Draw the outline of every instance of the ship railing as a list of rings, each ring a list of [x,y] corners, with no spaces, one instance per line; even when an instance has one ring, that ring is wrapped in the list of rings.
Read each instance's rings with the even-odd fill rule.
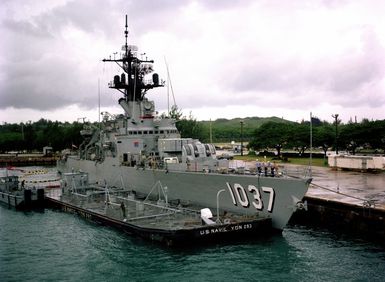
[[[133,221],[137,220],[148,219],[160,217],[173,215],[175,213],[171,213],[169,212],[167,213],[157,214],[142,216],[128,218],[125,220],[129,221]]]
[[[117,197],[111,197],[106,207],[107,208],[106,212],[109,216],[126,221],[145,220],[155,219],[159,217],[173,217],[181,212],[181,211],[170,207],[148,202],[144,202],[141,200],[137,200],[119,196]]]
[[[108,190],[108,195],[105,199],[106,190],[98,190],[104,188],[96,187],[87,187],[86,189],[79,188],[66,195],[70,196],[69,201],[76,201],[78,205],[83,207],[91,204],[97,196],[106,207],[110,213],[115,214],[115,217],[121,217],[122,208],[129,212],[136,211],[138,212],[138,216],[134,217],[139,219],[139,214],[141,214],[140,216],[147,216],[148,218],[160,216],[180,214],[187,215],[194,217],[199,216],[199,211],[190,209],[170,206],[166,200],[162,199],[158,199],[158,201],[149,200],[148,197],[144,200],[137,200],[134,195],[129,194],[130,190],[124,190],[114,191]],[[150,214],[145,215],[140,213],[144,211],[144,207],[146,207],[145,212]],[[91,193],[86,193],[90,191],[91,189]],[[131,221],[132,217],[129,218]]]
[[[83,194],[75,192],[70,193],[75,196],[77,196],[83,198],[88,198],[94,194]],[[103,193],[104,195],[104,192],[96,192],[99,193]]]
[[[160,203],[146,201],[134,199],[135,198],[116,196],[111,196],[108,203],[109,213],[111,215],[118,218],[123,218],[126,220],[147,219],[159,217],[181,215],[196,218],[199,216],[199,212],[195,210],[191,210],[183,208],[176,208],[166,205],[164,201]],[[131,213],[131,216],[126,217],[125,215],[127,212]],[[136,213],[133,216],[132,213],[132,212]]]
[[[301,178],[307,178],[311,177],[311,170],[309,167],[305,167],[300,166],[296,167],[285,167],[281,168],[280,173],[280,175],[284,177]]]
[[[137,204],[143,204],[144,206],[153,207],[161,210],[165,210],[169,211],[173,213],[184,213],[197,214],[198,212],[193,210],[178,208],[171,207],[167,205],[166,204],[165,206],[163,201],[162,204],[158,204],[147,201],[144,201],[117,196],[116,199],[125,202],[129,202]],[[121,206],[121,204],[117,203],[110,202],[111,204]]]
[[[249,175],[255,175],[259,177],[286,177],[303,178],[307,178],[311,177],[311,167],[298,166],[289,166],[287,167],[273,162],[261,161],[263,162],[251,161],[247,162],[240,160],[231,160],[227,169],[222,167],[218,168],[218,173],[242,174]]]
[[[0,192],[1,197],[7,196],[7,197],[9,196],[10,198],[14,198],[23,200],[24,199],[23,196],[15,195],[13,195],[9,193],[4,192]]]
[[[103,188],[96,186],[86,186],[88,187],[84,187],[73,189],[75,188],[69,189],[67,192],[61,193],[62,198],[63,196],[68,200],[66,201],[73,202],[77,202],[82,206],[86,205],[88,203],[92,202],[95,198],[96,197],[100,197],[105,195],[105,191],[100,189],[104,189]]]

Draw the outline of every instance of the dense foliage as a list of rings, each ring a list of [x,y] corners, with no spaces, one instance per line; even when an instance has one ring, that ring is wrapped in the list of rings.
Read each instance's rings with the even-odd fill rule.
[[[258,117],[249,117],[244,119],[238,118],[230,119],[219,119],[212,121],[204,121],[200,122],[202,125],[201,140],[204,142],[211,142],[215,143],[222,142],[240,141],[242,138],[245,142],[251,140],[254,136],[255,130],[265,123],[270,122],[282,123],[285,124],[290,122],[277,117],[262,118]]]
[[[340,124],[337,120],[337,127],[335,123],[322,122],[315,118],[312,123],[312,137],[313,147],[320,148],[326,153],[328,148],[350,151],[353,155],[357,149],[385,149],[385,120],[372,121],[364,120],[360,123],[354,123]],[[290,123],[285,124],[273,122],[267,122],[254,131],[254,136],[249,143],[249,147],[255,150],[261,150],[274,148],[281,149],[297,150],[299,153],[303,153],[306,149],[310,147],[310,122]]]
[[[67,122],[63,123],[56,121],[54,122],[43,119],[33,123],[8,124],[6,123],[0,126],[0,152],[17,151],[30,151],[37,150],[42,151],[44,146],[52,146],[56,150],[60,150],[66,148],[70,148],[74,144],[80,145],[82,139],[80,135],[80,131],[83,126],[82,124],[75,122],[71,124]]]
[[[280,152],[282,150],[296,150],[301,153],[305,152],[310,146],[310,122],[292,122],[275,117],[267,118],[223,119],[199,122],[191,114],[186,118],[176,107],[170,114],[177,119],[176,126],[181,133],[182,137],[190,137],[202,140],[204,142],[226,142],[242,140],[249,143],[249,149],[257,150],[275,149]],[[70,123],[41,119],[35,123],[6,124],[0,125],[0,152],[41,150],[45,146],[52,146],[56,152],[74,145],[78,146],[82,141],[80,134],[83,124],[78,122]],[[312,122],[313,147],[321,148],[326,152],[330,148],[335,149],[336,140],[339,150],[347,150],[353,153],[360,149],[385,150],[385,120],[370,121],[366,119],[359,123],[350,122],[346,124],[338,123],[336,127],[335,123],[322,122],[315,117]],[[337,128],[337,141],[336,138],[336,130]]]
[[[202,133],[202,125],[193,117],[191,113],[190,113],[189,117],[183,116],[182,112],[178,107],[174,105],[169,113],[170,117],[176,120],[176,126],[181,135],[182,138],[190,138],[199,139],[201,140],[203,136]]]

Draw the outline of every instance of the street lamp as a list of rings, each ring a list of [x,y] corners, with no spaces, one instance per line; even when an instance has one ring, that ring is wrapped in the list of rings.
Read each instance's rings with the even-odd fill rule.
[[[335,114],[331,116],[335,119],[335,143],[336,155],[338,155],[338,118],[339,114]]]

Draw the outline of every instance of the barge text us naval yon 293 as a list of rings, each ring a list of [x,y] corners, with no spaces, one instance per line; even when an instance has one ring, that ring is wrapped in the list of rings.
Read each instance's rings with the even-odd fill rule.
[[[229,160],[217,160],[215,148],[212,144],[205,144],[191,138],[181,138],[172,117],[156,116],[154,102],[147,99],[146,94],[151,89],[163,86],[164,83],[160,82],[158,74],[153,73],[153,61],[139,59],[137,55],[137,47],[127,44],[128,31],[126,15],[125,44],[119,59],[104,59],[103,62],[112,62],[118,64],[122,70],[121,75],[115,75],[108,87],[115,89],[123,95],[118,101],[125,113],[117,115],[103,114],[103,120],[99,126],[85,125],[81,133],[84,138],[77,155],[68,155],[58,162],[58,168],[61,173],[80,170],[88,173],[91,181],[105,182],[112,186],[131,188],[137,192],[147,194],[156,182],[160,182],[167,187],[168,198],[186,204],[191,203],[216,209],[219,201],[220,212],[232,212],[240,214],[259,214],[266,217],[271,217],[273,228],[282,230],[297,207],[303,206],[301,201],[308,188],[311,178],[305,177],[291,177],[287,175],[268,173],[240,174],[232,173],[229,167]]]

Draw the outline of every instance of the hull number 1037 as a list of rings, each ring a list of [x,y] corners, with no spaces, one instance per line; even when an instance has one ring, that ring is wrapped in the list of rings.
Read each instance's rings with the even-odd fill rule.
[[[235,206],[238,206],[238,203],[245,208],[250,208],[250,202],[254,207],[254,208],[260,211],[264,210],[264,203],[259,189],[253,185],[248,185],[247,190],[244,187],[237,183],[234,183],[233,187],[227,182],[226,184],[230,193],[232,201]],[[267,209],[268,213],[273,211],[275,196],[274,188],[262,186],[261,189],[263,193],[269,194]],[[251,203],[250,201],[248,195],[250,192],[253,197]]]

